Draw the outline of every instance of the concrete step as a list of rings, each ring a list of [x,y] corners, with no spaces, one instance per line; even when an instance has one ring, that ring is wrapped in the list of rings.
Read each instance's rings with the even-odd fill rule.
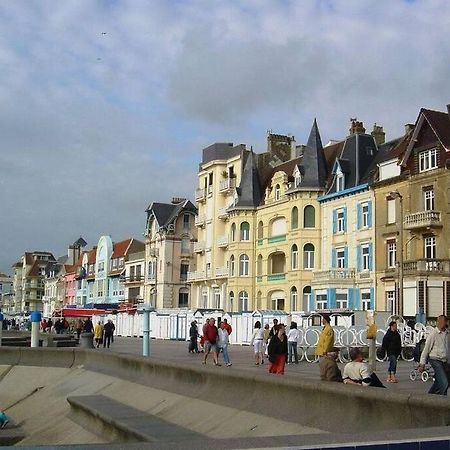
[[[4,428],[0,429],[0,446],[12,446],[16,444],[25,438],[25,434],[23,430],[11,421]]]
[[[205,436],[174,424],[134,408],[128,406],[102,395],[93,395],[89,396],[72,396],[67,398],[72,410],[71,420],[80,424],[91,427],[93,431],[110,440],[122,442],[177,442],[202,438],[207,440]]]

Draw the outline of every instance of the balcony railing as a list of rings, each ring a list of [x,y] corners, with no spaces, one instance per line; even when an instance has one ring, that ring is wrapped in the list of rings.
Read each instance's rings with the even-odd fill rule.
[[[215,270],[215,276],[218,277],[228,277],[229,272],[227,267],[217,267]]]
[[[282,242],[286,241],[286,235],[278,235],[280,236],[276,236],[270,237],[268,238],[268,242],[269,244]]]
[[[403,274],[414,274],[427,273],[448,274],[450,271],[450,260],[446,259],[445,260],[437,259],[421,259],[413,261],[407,261],[403,263]]]
[[[284,273],[279,273],[277,274],[271,274],[267,275],[267,280],[270,282],[277,281],[281,281],[285,280],[286,276],[286,274]]]
[[[228,246],[229,240],[227,235],[222,235],[217,238],[217,243],[218,247],[222,248],[226,248]]]
[[[131,275],[133,276],[125,277],[121,278],[121,280],[127,283],[141,282],[144,281],[144,277],[141,275]]]
[[[409,230],[419,228],[438,227],[442,226],[441,217],[441,213],[438,211],[422,211],[417,213],[409,214],[405,215],[403,224],[405,229]]]
[[[223,208],[219,208],[217,212],[218,216],[219,219],[223,219],[223,220],[228,218],[228,216],[227,207],[221,207]]]
[[[196,201],[201,201],[205,200],[206,196],[206,189],[204,188],[198,188],[200,189],[196,189],[195,198]]]
[[[204,227],[205,225],[206,219],[205,215],[201,215],[203,216],[196,216],[195,219],[195,225],[199,227]]]
[[[230,190],[234,189],[236,185],[236,179],[234,178],[227,178],[224,180],[220,181],[219,186],[219,192],[224,193],[228,192]]]
[[[198,242],[194,243],[194,252],[197,253],[202,253],[205,249],[205,243],[203,242]]]
[[[191,282],[199,280],[205,279],[206,275],[205,271],[196,271],[194,272],[188,272],[187,277],[187,282]]]
[[[351,280],[355,278],[355,269],[337,268],[336,269],[332,269],[321,271],[317,271],[313,273],[314,282],[315,281],[338,280]]]

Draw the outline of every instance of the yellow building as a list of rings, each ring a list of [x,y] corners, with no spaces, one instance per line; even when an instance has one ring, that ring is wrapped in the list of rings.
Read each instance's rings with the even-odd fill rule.
[[[203,159],[199,173],[199,188],[196,195],[199,212],[198,219],[199,235],[195,250],[197,254],[197,271],[188,275],[198,307],[220,309],[228,311],[247,311],[255,309],[276,309],[289,311],[306,309],[310,302],[312,271],[321,263],[316,250],[320,245],[320,210],[316,198],[324,192],[327,178],[327,167],[318,129],[314,121],[307,146],[296,146],[294,137],[268,133],[268,151],[262,154],[256,154],[242,146],[234,147],[230,144],[214,144],[203,151]]]

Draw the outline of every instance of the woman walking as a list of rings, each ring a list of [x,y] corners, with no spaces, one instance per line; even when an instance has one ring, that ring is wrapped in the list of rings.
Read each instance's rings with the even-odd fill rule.
[[[254,332],[250,344],[254,346],[255,361],[255,365],[259,365],[264,363],[263,356],[264,333],[261,327],[261,321],[256,321],[254,327]]]
[[[96,344],[96,348],[99,348],[100,345],[103,341],[103,329],[102,322],[100,321],[95,325],[94,330],[94,337]]]
[[[283,375],[287,357],[288,349],[287,342],[287,338],[285,332],[285,326],[282,324],[277,325],[274,336],[270,340],[268,348],[269,358],[270,363],[269,368],[269,373],[273,373]]]
[[[190,332],[189,330],[190,338],[189,349],[189,353],[199,353],[198,346],[198,337],[199,335],[198,330],[197,323],[195,320],[191,323]]]
[[[297,322],[292,322],[287,336],[288,342],[288,364],[295,362],[295,364],[299,364],[298,357],[297,347],[300,337],[300,333],[297,327]]]
[[[401,337],[398,331],[396,321],[392,321],[389,323],[389,327],[383,338],[382,345],[382,349],[386,352],[388,359],[389,363],[388,374],[387,382],[396,383],[398,382],[396,375],[397,361],[401,353],[402,345],[401,341]]]
[[[218,345],[219,353],[221,349],[223,355],[224,361],[227,367],[231,366],[232,364],[230,360],[228,352],[229,338],[229,334],[227,328],[227,324],[223,322],[222,321],[220,327],[218,330]]]

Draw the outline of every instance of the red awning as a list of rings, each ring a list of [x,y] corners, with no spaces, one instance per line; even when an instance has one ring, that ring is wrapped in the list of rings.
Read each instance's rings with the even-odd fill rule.
[[[103,315],[107,314],[106,310],[99,309],[79,308],[65,308],[63,309],[55,310],[53,314],[54,317],[67,317],[71,318],[86,317],[90,317],[94,315]]]

